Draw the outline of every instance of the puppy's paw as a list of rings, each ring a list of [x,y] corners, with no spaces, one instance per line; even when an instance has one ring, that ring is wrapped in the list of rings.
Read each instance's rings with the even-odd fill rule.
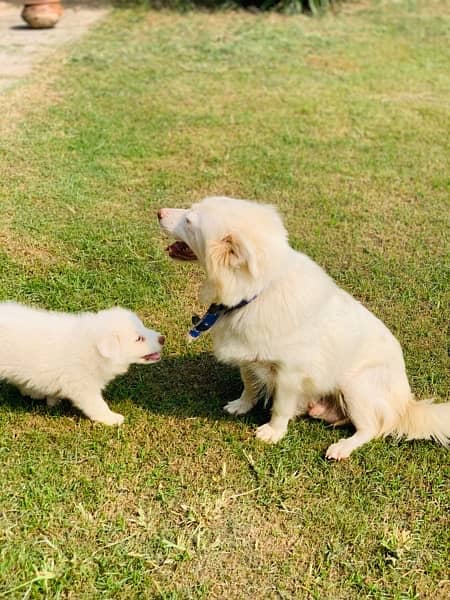
[[[326,452],[326,458],[330,460],[335,460],[339,461],[345,459],[349,457],[351,453],[353,448],[349,447],[346,439],[343,439],[329,446]]]
[[[224,410],[231,415],[240,415],[245,414],[250,411],[253,405],[240,398],[233,401],[231,401],[224,406]]]
[[[107,414],[94,418],[95,421],[103,424],[112,426],[115,425],[120,425],[124,422],[124,418],[121,414],[111,411]]]
[[[269,423],[267,423],[257,428],[256,433],[256,438],[267,443],[271,443],[274,444],[278,442],[285,435],[286,431],[285,429],[276,429]]]

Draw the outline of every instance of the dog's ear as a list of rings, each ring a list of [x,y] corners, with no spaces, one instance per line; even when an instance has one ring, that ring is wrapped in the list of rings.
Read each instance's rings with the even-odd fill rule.
[[[107,333],[97,344],[97,348],[99,352],[102,357],[114,360],[118,358],[120,345],[118,335],[114,333]]]
[[[211,265],[215,269],[219,268],[234,269],[240,269],[246,267],[252,276],[256,276],[256,259],[249,245],[233,233],[227,235],[219,241],[215,241],[210,244],[208,255]]]

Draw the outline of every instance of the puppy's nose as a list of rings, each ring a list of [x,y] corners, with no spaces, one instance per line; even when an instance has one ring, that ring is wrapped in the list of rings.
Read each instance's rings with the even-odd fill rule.
[[[161,220],[166,214],[166,209],[162,208],[160,208],[157,213],[158,219]]]
[[[161,346],[164,345],[165,341],[165,336],[161,335],[158,337],[158,341]]]

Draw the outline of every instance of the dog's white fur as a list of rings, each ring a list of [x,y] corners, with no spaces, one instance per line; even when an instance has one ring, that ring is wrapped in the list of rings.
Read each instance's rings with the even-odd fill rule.
[[[256,438],[275,444],[285,435],[290,418],[307,411],[321,397],[332,394],[344,398],[345,414],[357,428],[355,434],[329,446],[326,456],[338,460],[348,457],[352,451],[375,437],[392,434],[409,438],[433,438],[447,446],[450,436],[450,403],[434,404],[429,401],[417,402],[411,393],[400,344],[384,324],[350,295],[343,291],[313,260],[289,247],[286,230],[276,210],[271,206],[223,197],[210,197],[188,209],[161,209],[158,214],[161,228],[174,238],[188,244],[207,273],[201,292],[201,300],[233,306],[257,295],[248,305],[220,318],[211,331],[216,356],[219,360],[240,366],[244,389],[240,398],[227,404],[225,410],[232,414],[244,414],[254,406],[264,387],[273,398],[271,420],[257,429]]]
[[[17,386],[24,395],[34,398],[47,398],[48,406],[53,406],[63,398],[68,399],[90,419],[109,425],[119,425],[125,420],[123,416],[110,410],[102,396],[102,390],[115,377],[126,372],[132,363],[147,364],[158,360],[164,338],[157,332],[147,329],[134,313],[119,307],[92,313],[71,314],[41,310],[10,302],[0,303],[0,378]]]

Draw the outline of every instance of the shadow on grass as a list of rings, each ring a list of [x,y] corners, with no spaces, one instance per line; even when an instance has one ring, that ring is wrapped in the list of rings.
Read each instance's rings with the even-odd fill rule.
[[[129,402],[146,410],[150,414],[173,416],[184,419],[200,417],[213,421],[242,419],[251,426],[261,425],[270,419],[270,405],[264,406],[261,402],[247,415],[236,417],[227,414],[223,409],[226,403],[239,397],[242,390],[239,370],[217,362],[213,355],[205,352],[193,357],[166,357],[159,364],[149,366],[133,365],[127,373],[113,381],[108,387],[104,394],[106,400],[113,410],[126,414],[120,403]],[[53,417],[66,416],[80,416],[80,412],[67,401],[56,407],[49,408],[44,401],[23,397],[16,387],[0,382],[0,405],[15,413],[27,413]],[[316,419],[308,419],[312,427],[320,430],[332,428],[328,425]],[[355,432],[351,425],[339,428],[343,437]]]
[[[223,406],[229,401],[239,397],[242,387],[238,369],[219,364],[210,353],[203,353],[193,357],[168,357],[158,364],[149,366],[133,365],[127,373],[113,381],[108,387],[104,396],[110,405],[114,404],[114,410],[121,411],[120,402],[128,400],[154,414],[178,416],[182,418],[203,417],[228,420],[233,418],[223,411]],[[16,387],[3,382],[0,385],[0,405],[16,413],[31,413],[43,415],[68,415],[80,414],[67,402],[63,402],[60,407],[48,408],[45,401],[23,397]],[[261,423],[268,419],[268,409],[259,406],[249,414],[249,422]]]
[[[293,12],[311,12],[311,0],[112,0],[111,4],[117,8],[123,8],[138,7],[156,10],[172,10],[180,12],[184,12],[197,9],[211,11],[229,9],[246,9],[252,11],[283,10]],[[316,0],[317,4],[320,4],[320,0]]]
[[[226,403],[239,397],[242,390],[239,370],[219,363],[212,354],[204,352],[194,357],[164,357],[162,362],[148,367],[133,366],[126,375],[112,383],[107,392],[107,397],[117,401],[128,399],[152,413],[177,416],[186,418],[193,417],[207,417],[215,420],[232,418],[222,409]],[[250,415],[251,420],[257,422],[266,420],[267,409],[257,407]]]
[[[283,10],[287,10],[293,12],[300,12],[311,13],[311,0],[61,0],[62,4],[65,9],[73,9],[88,8],[92,9],[112,6],[117,9],[123,9],[136,8],[156,10],[170,10],[181,13],[193,10],[218,11],[226,9],[247,9],[251,11],[265,11],[274,9]],[[5,4],[15,6],[21,9],[24,2],[21,0],[5,0]],[[324,4],[324,0],[315,0],[318,6]],[[26,25],[21,26],[34,31]]]

